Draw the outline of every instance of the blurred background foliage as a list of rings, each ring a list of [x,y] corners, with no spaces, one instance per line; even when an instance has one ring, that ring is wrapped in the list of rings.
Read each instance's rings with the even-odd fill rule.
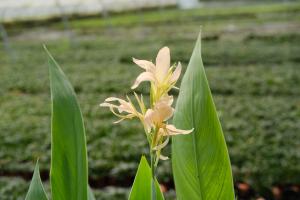
[[[104,16],[72,17],[68,20],[68,27],[59,18],[43,21],[17,22],[4,24],[9,38],[9,47],[3,41],[0,45],[0,194],[0,200],[24,199],[34,167],[35,160],[39,157],[42,178],[46,181],[46,188],[50,189],[47,183],[50,164],[50,99],[47,58],[41,46],[45,43],[70,79],[77,93],[85,121],[88,147],[90,182],[96,193],[97,199],[125,199],[134,176],[141,154],[147,154],[148,150],[142,127],[137,121],[127,121],[115,126],[111,123],[117,119],[106,109],[102,109],[98,106],[106,97],[131,95],[130,86],[141,70],[131,62],[131,57],[154,60],[158,49],[165,45],[171,48],[173,62],[180,61],[186,67],[199,31],[202,25],[203,40],[202,44],[203,60],[212,92],[224,131],[231,159],[233,172],[239,199],[255,199],[262,197],[269,199],[286,199],[299,199],[300,181],[300,46],[300,1],[269,1],[254,3],[239,2],[203,4],[200,8],[188,10],[180,10],[174,7],[109,14]],[[167,199],[174,199],[175,194],[173,186],[170,161],[161,162],[158,176],[166,191]],[[148,97],[145,87],[138,90]],[[276,189],[281,192],[276,197]],[[170,155],[168,147],[165,154]]]

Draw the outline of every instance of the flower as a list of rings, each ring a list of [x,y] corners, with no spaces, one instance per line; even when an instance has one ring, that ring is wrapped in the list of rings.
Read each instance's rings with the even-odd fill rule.
[[[193,129],[189,130],[185,130],[177,129],[174,125],[170,124],[167,124],[166,121],[172,117],[174,112],[174,108],[171,107],[171,106],[173,102],[173,97],[168,95],[164,95],[158,102],[156,102],[153,109],[148,109],[145,114],[144,118],[144,122],[148,132],[151,132],[151,130],[154,130],[154,135],[152,142],[152,148],[155,150],[159,150],[163,148],[163,147],[167,145],[169,138],[169,136],[183,134],[187,134],[192,133]],[[168,137],[167,138],[164,143],[163,141],[164,137]]]
[[[182,68],[180,63],[178,63],[176,67],[174,66],[170,66],[170,51],[168,47],[162,47],[164,48],[160,49],[157,55],[156,60],[156,65],[149,61],[144,60],[140,60],[133,58],[133,62],[145,70],[145,72],[142,72],[136,79],[134,83],[131,88],[134,89],[138,87],[140,83],[146,81],[150,81],[151,83],[151,90],[153,94],[154,99],[158,99],[166,93],[172,88],[173,88],[179,77],[181,73],[181,68]]]
[[[103,107],[109,107],[112,113],[114,114],[121,119],[113,123],[118,123],[124,120],[125,119],[131,119],[136,117],[140,119],[143,123],[144,122],[144,118],[143,114],[145,111],[145,106],[142,99],[142,96],[140,100],[139,97],[138,97],[135,92],[135,96],[140,106],[141,112],[138,112],[128,96],[127,97],[128,101],[126,101],[122,99],[114,97],[110,97],[106,99],[105,99],[104,103],[101,103],[100,106]],[[111,102],[117,102],[120,104],[118,105],[112,104]],[[114,110],[117,109],[118,113]],[[128,114],[123,114],[123,113],[127,113]]]
[[[173,101],[173,97],[171,96],[165,95],[167,96],[162,97],[159,102],[156,103],[153,109],[148,109],[146,113],[144,118],[146,126],[147,126],[148,130],[152,128],[161,129],[160,131],[162,136],[166,136],[182,134],[187,134],[191,133],[194,129],[188,130],[184,130],[178,129],[173,125],[164,123],[172,117],[174,112],[174,108],[171,107]]]
[[[177,129],[173,124],[167,124],[167,121],[173,116],[174,110],[171,106],[173,102],[173,96],[165,95],[158,100],[155,104],[153,108],[146,109],[143,100],[142,95],[140,99],[135,92],[134,94],[135,96],[140,108],[140,111],[137,110],[128,96],[126,101],[122,99],[114,97],[110,97],[105,99],[104,103],[99,104],[102,107],[109,107],[113,114],[121,119],[113,123],[119,123],[125,119],[129,119],[138,118],[142,123],[145,129],[146,134],[148,140],[151,145],[151,149],[158,152],[167,145],[169,140],[169,136],[183,134],[187,134],[192,133],[193,129],[189,130],[185,130]],[[159,154],[160,158],[164,160],[168,158]],[[119,105],[111,103],[116,101]]]
[[[150,130],[151,128],[160,127],[164,121],[166,121],[171,118],[174,112],[174,110],[171,106],[173,101],[173,97],[167,95],[163,97],[157,102],[156,102],[153,109],[148,109],[145,114],[145,123],[147,127],[147,130]]]
[[[151,159],[155,157],[155,164],[156,166],[159,159],[165,160],[169,159],[161,154],[161,150],[168,144],[170,136],[182,134],[190,134],[194,129],[188,130],[177,129],[174,125],[168,123],[168,120],[174,115],[174,109],[172,106],[173,100],[173,96],[169,95],[168,93],[171,88],[175,88],[175,85],[181,73],[181,64],[170,66],[170,51],[168,47],[164,47],[158,51],[156,59],[156,64],[145,60],[140,60],[133,58],[133,62],[145,70],[136,78],[135,82],[131,88],[134,89],[138,87],[141,82],[148,81],[151,83],[150,94],[150,105],[147,109],[145,105],[141,94],[140,98],[135,92],[134,94],[140,109],[136,109],[136,108],[128,96],[127,97],[127,101],[116,97],[110,97],[100,104],[101,107],[108,107],[113,114],[114,114],[121,119],[114,123],[118,123],[126,119],[138,118],[142,122],[150,147]]]

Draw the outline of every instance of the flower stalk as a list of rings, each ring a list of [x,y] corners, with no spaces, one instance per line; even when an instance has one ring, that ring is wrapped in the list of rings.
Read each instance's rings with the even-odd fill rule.
[[[151,192],[152,190],[151,194],[152,200],[156,200],[156,189],[155,185],[156,181],[156,176],[155,171],[156,173],[155,156],[155,152],[152,150],[150,150],[151,167],[151,173],[152,177],[151,186]]]

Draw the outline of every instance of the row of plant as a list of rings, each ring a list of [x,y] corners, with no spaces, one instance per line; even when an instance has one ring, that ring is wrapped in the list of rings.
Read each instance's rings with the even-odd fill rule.
[[[280,65],[255,65],[224,67],[213,67],[207,68],[207,73],[208,79],[212,82],[211,89],[214,94],[231,95],[253,95],[262,96],[269,95],[292,96],[299,95],[300,92],[295,85],[300,84],[300,69],[296,63],[285,63]],[[129,86],[129,83],[125,81],[128,77],[129,79],[131,75],[136,73],[132,71],[132,66],[110,63],[104,64],[105,65],[111,65],[115,66],[105,71],[115,73],[115,77],[108,77],[105,73],[101,72],[102,66],[100,68],[95,64],[91,64],[82,70],[81,76],[77,75],[76,71],[85,66],[79,65],[69,65],[73,67],[68,69],[71,75],[70,79],[75,82],[74,86],[77,93],[96,95],[99,93],[112,93],[121,92],[125,93],[130,92],[125,88],[118,87],[121,85]],[[14,95],[18,93],[22,94],[26,94],[30,96],[41,94],[43,96],[46,92],[45,81],[42,77],[46,75],[42,72],[43,66],[38,69],[31,69],[33,70],[31,74],[26,71],[26,66],[21,68],[18,73],[13,73],[13,69],[8,70],[0,75],[1,79],[0,82],[3,86],[0,90],[2,94],[6,93]],[[145,87],[138,90],[144,93],[146,93]],[[4,74],[12,74],[9,78]],[[9,96],[2,99],[4,101],[11,96]],[[86,71],[86,70],[93,71],[90,73]],[[127,68],[129,72],[124,72]],[[32,78],[37,78],[37,80],[33,80]],[[25,74],[27,78],[23,78]]]
[[[268,6],[256,4],[232,6],[207,7],[203,8],[183,11],[174,8],[170,9],[165,8],[165,9],[157,15],[157,11],[151,11],[135,12],[124,15],[109,15],[108,19],[98,16],[87,18],[79,19],[75,17],[71,21],[70,26],[75,29],[87,33],[97,30],[99,27],[104,28],[117,27],[124,26],[122,27],[134,26],[142,24],[149,26],[154,25],[156,26],[160,24],[188,24],[196,21],[198,26],[200,20],[202,25],[210,25],[205,21],[219,22],[223,22],[227,20],[236,20],[241,21],[250,19],[259,22],[263,19],[275,18],[280,19],[289,15],[296,15],[300,8],[299,2],[291,2],[287,3],[277,2],[268,3]],[[5,24],[10,34],[19,34],[19,32],[25,29],[29,29],[33,26],[45,26],[44,21],[37,22],[37,21],[25,23],[24,22],[18,23],[16,22]],[[52,27],[60,29],[64,29],[64,25],[57,20],[49,20],[46,26],[53,24]],[[283,12],[285,16],[282,16]]]
[[[299,2],[295,2],[290,4],[278,3],[273,3],[266,6],[263,4],[259,5],[255,4],[251,5],[231,6],[209,7],[184,11],[180,11],[177,9],[172,9],[164,10],[164,12],[157,13],[157,11],[144,12],[131,14],[126,15],[125,17],[121,15],[114,16],[108,20],[106,19],[99,20],[99,17],[92,18],[87,20],[75,20],[71,22],[71,26],[76,29],[89,28],[88,32],[93,28],[97,29],[97,27],[122,26],[134,26],[142,24],[148,25],[171,24],[184,24],[186,23],[197,22],[199,26],[199,21],[204,21],[204,22],[208,20],[212,22],[220,21],[233,20],[246,20],[244,19],[258,20],[268,18],[269,15],[275,15],[271,17],[273,18],[283,13],[291,13],[296,14],[300,10],[300,6]],[[283,18],[280,15],[279,18]]]
[[[299,56],[296,52],[300,51],[297,44],[300,40],[300,35],[296,33],[268,34],[259,35],[250,33],[245,35],[241,34],[239,39],[229,35],[223,38],[221,33],[215,33],[215,39],[211,39],[211,33],[207,35],[207,41],[202,42],[206,47],[203,51],[204,61],[208,66],[215,65],[229,66],[233,65],[262,64],[281,64],[285,62],[299,62]],[[133,54],[137,56],[143,56],[151,58],[151,50],[138,45],[142,41],[138,40],[121,41],[118,37],[108,41],[106,39],[80,40],[80,36],[78,42],[73,45],[81,47],[75,52],[71,52],[72,46],[66,41],[62,40],[57,47],[57,41],[50,43],[48,47],[54,47],[54,51],[58,54],[58,58],[63,62],[67,61],[72,64],[77,65],[83,62],[89,64],[99,61],[103,64],[107,62],[112,62],[131,63],[129,55]],[[178,57],[184,63],[188,63],[188,57],[191,52],[190,48],[193,46],[193,42],[192,37],[182,36],[179,34],[174,34],[174,36],[169,36],[165,29],[162,29],[161,37],[158,40],[155,35],[148,37],[143,41],[146,45],[157,48],[163,44],[167,44],[172,47],[176,47],[171,55]],[[40,48],[39,43],[34,44],[25,42],[18,43],[17,50],[23,56],[18,59],[21,65],[28,65],[28,59],[38,63],[45,63],[41,58],[42,52],[39,51]],[[120,47],[127,46],[128,43],[132,45],[126,49],[120,48],[115,50],[113,54],[104,48]],[[10,64],[9,60],[5,61],[5,55],[3,55],[2,64]],[[40,67],[31,65],[34,69]],[[86,55],[87,50],[92,51]],[[74,59],[68,60],[70,56]],[[32,51],[27,51],[29,47]],[[14,67],[20,67],[18,65]]]

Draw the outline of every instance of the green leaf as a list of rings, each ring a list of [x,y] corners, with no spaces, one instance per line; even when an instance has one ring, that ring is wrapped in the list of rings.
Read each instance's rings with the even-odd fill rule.
[[[143,156],[142,156],[137,172],[135,178],[129,197],[129,200],[151,200],[151,182],[152,180],[151,169],[145,157]],[[159,200],[164,200],[164,198],[159,186],[158,182],[156,180],[156,199]]]
[[[38,161],[37,161],[34,172],[29,189],[27,194],[25,198],[25,200],[46,200],[48,199],[42,184],[41,177],[40,179],[39,166]]]
[[[177,128],[188,130],[194,128],[193,134],[176,136],[172,140],[172,162],[177,198],[180,200],[189,200],[193,199],[202,200],[234,200],[234,191],[230,161],[222,129],[217,114],[203,66],[201,55],[201,38],[199,34],[198,39],[186,71],[182,81],[173,121]]]
[[[51,156],[51,169],[50,173],[52,194],[52,200],[88,200],[88,183],[87,156],[85,132],[82,116],[76,97],[74,90],[61,69],[47,50],[49,58],[50,84],[51,88],[52,110],[52,121]]]

